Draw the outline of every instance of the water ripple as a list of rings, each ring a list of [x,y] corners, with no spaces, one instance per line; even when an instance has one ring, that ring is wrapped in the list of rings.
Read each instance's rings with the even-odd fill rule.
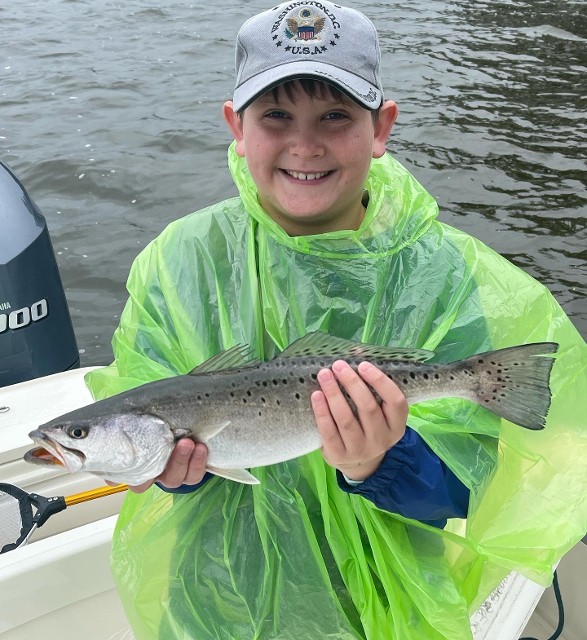
[[[223,0],[203,6],[188,0],[135,0],[119,1],[65,0],[20,0],[7,10],[0,7],[4,45],[0,69],[0,157],[11,164],[47,217],[70,303],[85,366],[110,360],[110,338],[125,300],[124,282],[132,259],[169,221],[235,193],[226,168],[225,149],[231,138],[221,119],[221,104],[231,96],[233,85],[233,41],[238,28],[251,13],[267,8],[264,0],[236,4]],[[587,218],[586,123],[587,20],[584,3],[561,0],[436,0],[395,2],[356,0],[353,4],[371,16],[381,33],[385,93],[399,103],[400,114],[388,147],[438,199],[443,220],[476,235],[550,287],[583,334],[587,334],[586,222]]]

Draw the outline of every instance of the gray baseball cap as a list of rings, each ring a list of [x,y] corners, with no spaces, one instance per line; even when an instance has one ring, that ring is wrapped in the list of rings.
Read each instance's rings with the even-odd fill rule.
[[[239,111],[249,105],[253,100],[284,81],[302,78],[313,78],[333,84],[368,109],[376,109],[381,105],[383,98],[379,69],[381,56],[377,32],[371,21],[359,11],[334,4],[325,0],[300,0],[282,4],[252,17],[241,28],[236,39],[236,84],[233,96],[234,110]]]

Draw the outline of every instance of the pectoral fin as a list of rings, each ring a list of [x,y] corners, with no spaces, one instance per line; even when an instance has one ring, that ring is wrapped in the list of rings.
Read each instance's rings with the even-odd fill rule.
[[[256,484],[260,484],[259,480],[247,471],[244,469],[223,469],[212,466],[207,466],[207,471],[215,475],[240,483],[253,485]]]
[[[227,421],[216,424],[211,424],[200,427],[200,426],[193,429],[176,428],[172,430],[176,441],[185,437],[190,437],[197,441],[205,444],[231,424],[231,421]]]

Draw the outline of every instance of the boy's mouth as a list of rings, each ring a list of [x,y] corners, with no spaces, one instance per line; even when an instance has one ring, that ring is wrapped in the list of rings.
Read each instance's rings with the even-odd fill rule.
[[[297,180],[304,181],[314,181],[323,178],[332,173],[332,171],[316,172],[301,172],[282,169],[285,174]]]

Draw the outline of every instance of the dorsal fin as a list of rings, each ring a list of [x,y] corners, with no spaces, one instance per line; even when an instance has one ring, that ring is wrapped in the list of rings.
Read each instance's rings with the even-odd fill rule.
[[[196,367],[188,375],[199,375],[208,373],[253,366],[260,364],[259,360],[253,356],[250,347],[242,345],[236,345],[213,356]]]
[[[420,362],[428,360],[433,356],[434,352],[422,349],[400,348],[393,348],[371,345],[335,337],[320,331],[310,333],[294,342],[277,357],[324,356],[339,358],[361,358],[385,361],[413,361]]]

